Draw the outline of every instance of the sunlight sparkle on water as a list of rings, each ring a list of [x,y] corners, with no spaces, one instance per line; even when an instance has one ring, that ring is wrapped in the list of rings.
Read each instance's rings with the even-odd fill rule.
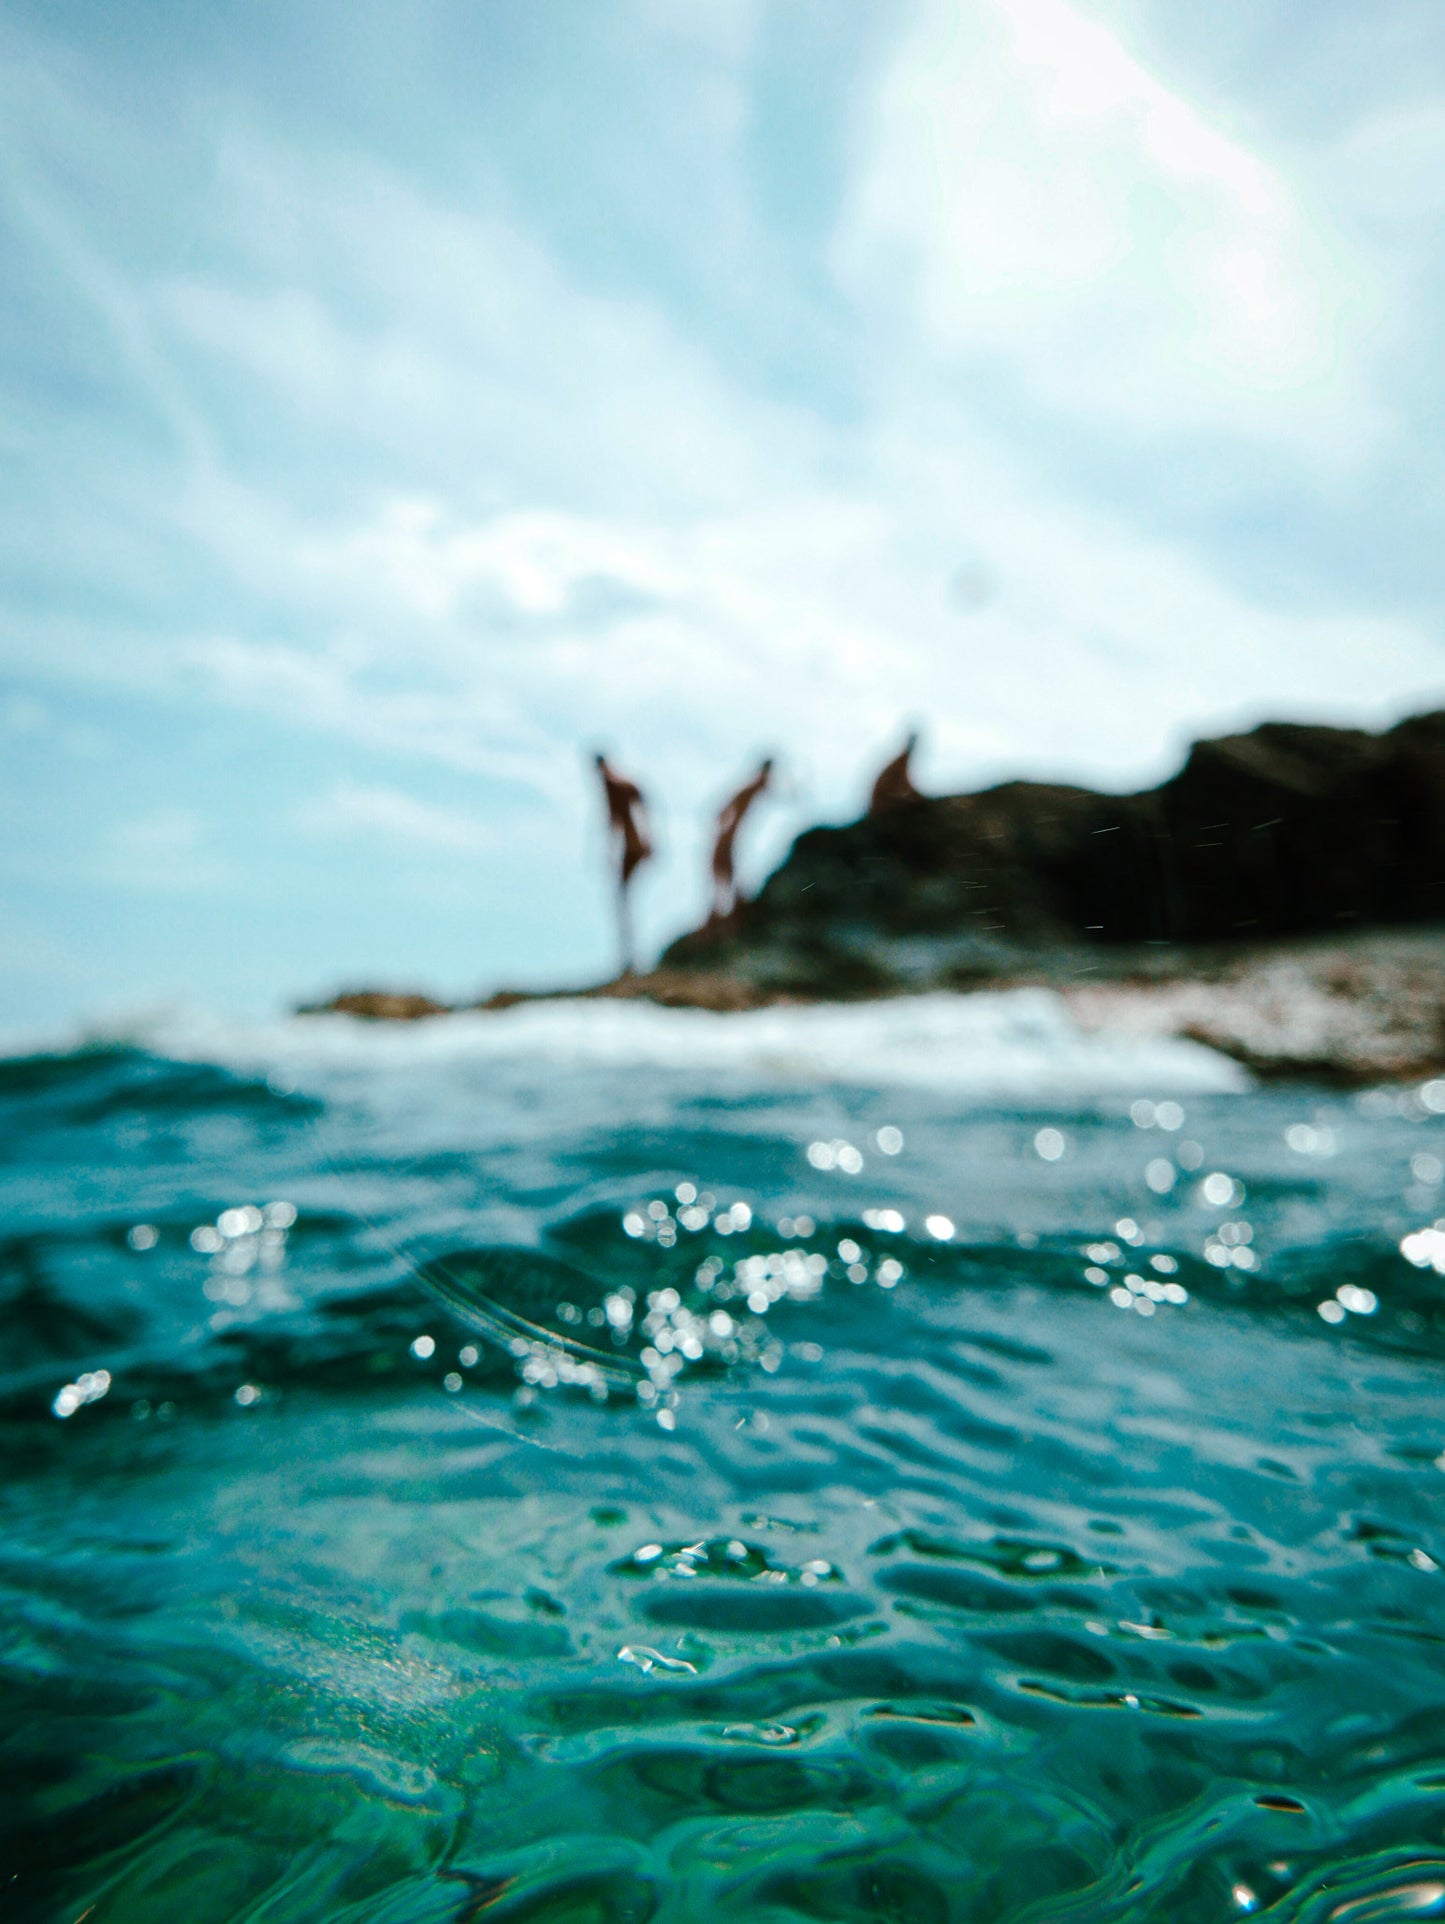
[[[63,1420],[72,1416],[85,1404],[97,1401],[108,1394],[113,1379],[106,1369],[96,1371],[81,1373],[74,1382],[65,1384],[57,1393],[51,1405],[54,1416]]]
[[[1204,1205],[1212,1207],[1239,1207],[1244,1201],[1246,1192],[1243,1184],[1224,1172],[1215,1171],[1205,1177],[1199,1187],[1200,1200]]]
[[[1399,1248],[1406,1261],[1419,1269],[1432,1268],[1437,1274],[1445,1275],[1445,1218],[1431,1226],[1427,1226],[1408,1234],[1400,1241]]]
[[[823,1171],[837,1169],[847,1174],[859,1174],[865,1164],[862,1154],[854,1145],[842,1138],[831,1141],[815,1140],[808,1145],[805,1153],[810,1164],[816,1169]]]

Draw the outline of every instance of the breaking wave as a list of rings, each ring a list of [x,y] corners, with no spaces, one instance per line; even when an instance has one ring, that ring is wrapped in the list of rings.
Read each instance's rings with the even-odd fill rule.
[[[351,1069],[381,1071],[439,1064],[543,1063],[604,1070],[674,1071],[773,1084],[941,1088],[974,1098],[1041,1098],[1150,1089],[1224,1094],[1250,1087],[1247,1072],[1214,1050],[1184,1039],[1082,1029],[1061,996],[1044,988],[960,995],[938,994],[864,1004],[782,1007],[728,1014],[631,1002],[560,999],[494,1012],[467,1012],[410,1023],[372,1023],[345,1016],[295,1017],[250,1022],[178,1009],[91,1026],[66,1047],[133,1047],[167,1059],[303,1077]]]

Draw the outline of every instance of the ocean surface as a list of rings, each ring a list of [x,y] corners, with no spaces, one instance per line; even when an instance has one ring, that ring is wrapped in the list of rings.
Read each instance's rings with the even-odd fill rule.
[[[1338,1924],[1445,1914],[1445,1083],[1362,1093],[1252,1085],[1236,1066],[1192,1044],[1082,1035],[1047,993],[738,1016],[565,1003],[389,1029],[329,1018],[248,1025],[164,1014],[0,1060],[0,1506],[0,1914],[11,1924],[462,1924],[462,1920],[1225,1920],[1243,1915]]]

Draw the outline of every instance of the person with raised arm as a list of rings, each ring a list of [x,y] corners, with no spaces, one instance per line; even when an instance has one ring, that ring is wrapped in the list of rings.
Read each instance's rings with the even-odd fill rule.
[[[644,799],[638,786],[614,770],[602,752],[595,754],[595,764],[604,786],[609,831],[618,866],[617,907],[621,975],[632,975],[635,963],[630,888],[637,869],[653,854]]]
[[[711,861],[713,902],[709,923],[715,927],[725,923],[735,912],[739,903],[735,872],[735,844],[744,819],[754,804],[770,785],[774,764],[770,756],[762,761],[755,775],[726,802],[717,815]]]

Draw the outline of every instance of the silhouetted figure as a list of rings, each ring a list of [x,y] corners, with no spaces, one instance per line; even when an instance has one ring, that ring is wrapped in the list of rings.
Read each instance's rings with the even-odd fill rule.
[[[604,786],[609,825],[618,860],[618,881],[617,904],[621,973],[627,975],[633,972],[634,958],[629,889],[636,871],[653,853],[647,829],[646,809],[642,795],[637,786],[613,770],[603,754],[597,753],[595,761]]]
[[[755,776],[732,796],[718,813],[711,863],[714,895],[710,921],[713,926],[722,923],[735,912],[738,901],[735,873],[735,842],[744,819],[754,803],[770,785],[773,768],[772,758],[766,758],[761,763]]]
[[[867,813],[872,816],[902,804],[922,799],[912,780],[909,764],[919,738],[916,730],[910,732],[900,753],[885,765],[874,781]]]

